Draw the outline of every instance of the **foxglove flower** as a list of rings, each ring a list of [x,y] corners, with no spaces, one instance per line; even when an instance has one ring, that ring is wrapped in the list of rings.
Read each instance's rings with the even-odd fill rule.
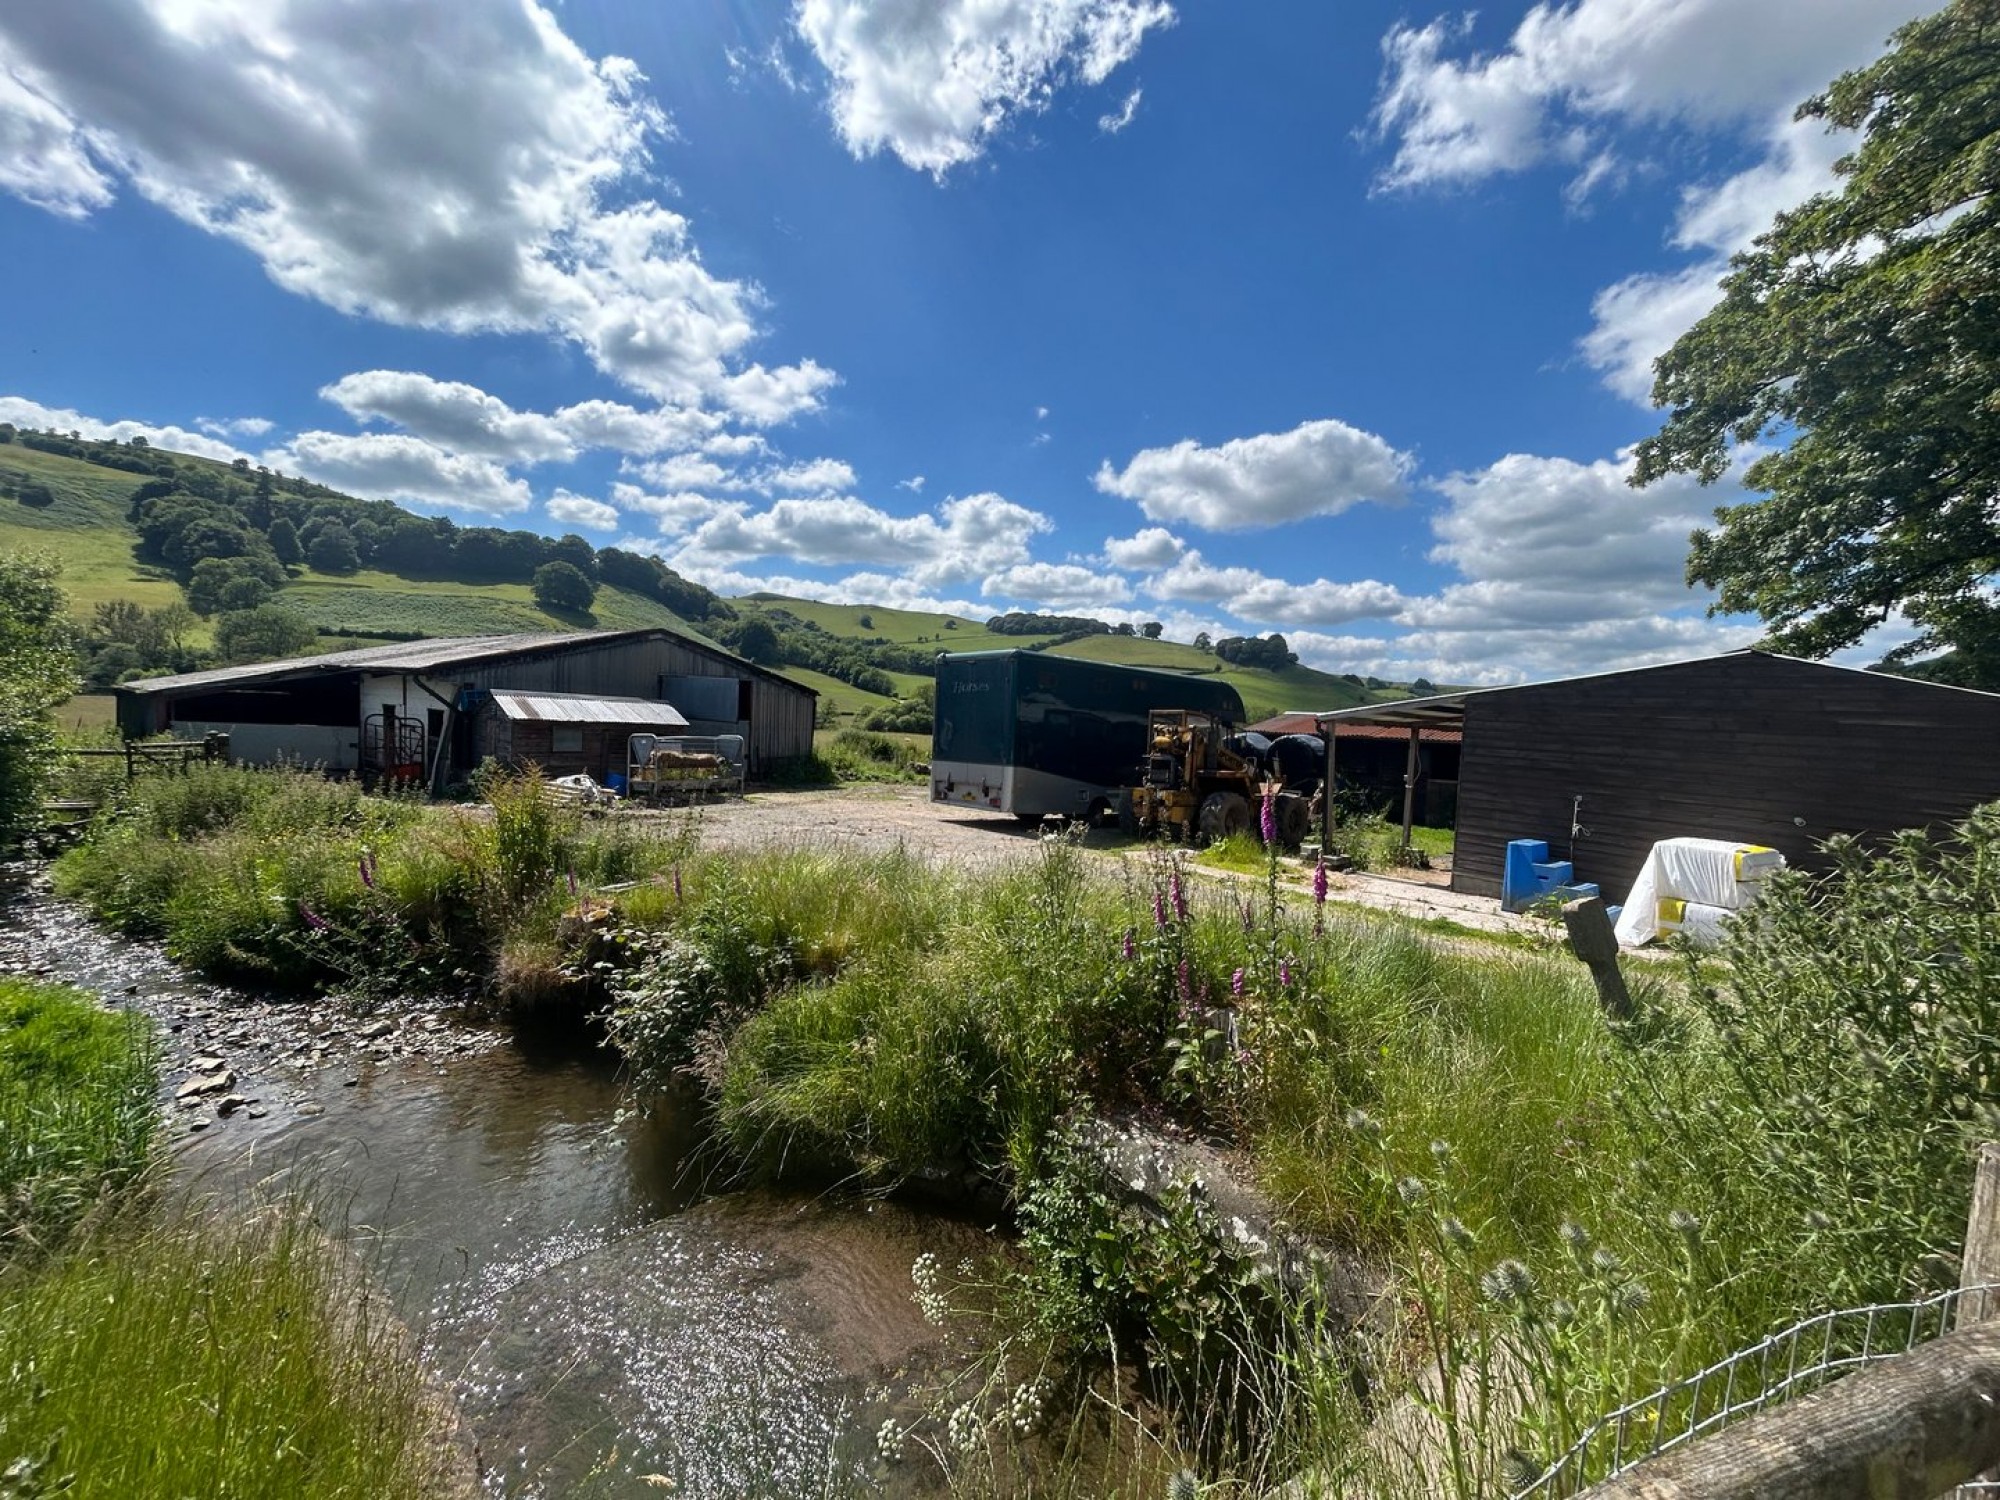
[[[301,901],[298,908],[301,917],[310,930],[326,930],[330,924],[310,908],[305,902]]]
[[[1281,986],[1289,987],[1293,981],[1291,962],[1288,957],[1281,960],[1279,971],[1279,982]]]
[[[1121,944],[1121,955],[1124,960],[1131,961],[1136,957],[1136,945],[1134,931],[1128,927],[1124,932]]]
[[[1313,897],[1316,906],[1323,906],[1327,898],[1328,890],[1328,869],[1323,852],[1316,861],[1312,884]]]
[[[1174,913],[1178,921],[1185,923],[1189,916],[1189,905],[1180,873],[1177,869],[1170,877],[1170,891]]]
[[[1162,929],[1167,925],[1165,901],[1161,893],[1156,889],[1154,894],[1153,911],[1156,927]]]
[[[376,860],[373,851],[364,849],[358,861],[359,877],[365,888],[372,891],[376,889]]]
[[[1260,830],[1263,841],[1267,846],[1274,845],[1277,841],[1277,819],[1275,809],[1276,791],[1267,790],[1263,796],[1260,811]]]
[[[1235,969],[1231,977],[1231,991],[1232,997],[1241,998],[1244,992],[1246,975],[1245,970],[1239,967]]]

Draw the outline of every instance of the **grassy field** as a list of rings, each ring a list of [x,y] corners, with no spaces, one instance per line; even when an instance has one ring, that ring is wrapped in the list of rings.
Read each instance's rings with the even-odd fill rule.
[[[80,737],[95,738],[116,724],[116,700],[110,693],[83,693],[75,696],[58,708],[55,715],[58,729],[62,732]]]
[[[1408,696],[1400,693],[1377,694],[1331,675],[1298,664],[1276,672],[1221,663],[1214,655],[1181,643],[1115,635],[1089,637],[1050,649],[1056,654],[1151,668],[1191,671],[1217,675],[1238,689],[1250,719],[1255,720],[1293,709],[1322,710],[1352,706],[1382,696]]]
[[[939,650],[967,651],[1026,647],[1055,637],[998,635],[987,630],[983,624],[942,614],[899,610],[876,606],[839,605],[777,596],[749,596],[737,602],[783,610],[834,635],[859,639],[881,638],[898,645],[927,644]],[[872,627],[860,624],[863,616],[872,621]]]
[[[182,599],[178,584],[164,572],[136,563],[131,552],[134,535],[125,515],[132,494],[146,477],[33,450],[16,443],[0,446],[0,524],[0,549],[51,551],[63,564],[62,582],[78,618],[87,618],[97,604],[126,598],[152,608]],[[46,486],[56,498],[46,507],[25,505],[13,493],[26,482]]]

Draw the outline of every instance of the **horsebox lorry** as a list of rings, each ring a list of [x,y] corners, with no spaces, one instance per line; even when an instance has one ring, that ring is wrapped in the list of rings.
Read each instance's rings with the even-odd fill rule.
[[[1220,679],[1020,650],[941,654],[938,659],[931,771],[933,803],[1004,813],[1029,823],[1052,813],[1094,822],[1103,820],[1129,791],[1147,754],[1148,715],[1155,709],[1195,709],[1234,726],[1243,723],[1245,709],[1235,688]]]

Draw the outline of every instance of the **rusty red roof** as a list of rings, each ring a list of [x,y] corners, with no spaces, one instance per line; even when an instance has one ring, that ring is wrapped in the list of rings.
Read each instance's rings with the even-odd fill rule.
[[[1294,733],[1319,734],[1318,721],[1313,713],[1298,712],[1277,715],[1249,726],[1249,730],[1269,736]],[[1407,728],[1365,724],[1337,723],[1337,739],[1382,739],[1407,743]],[[1459,743],[1463,740],[1461,731],[1430,728],[1424,728],[1419,731],[1421,741],[1435,743]]]

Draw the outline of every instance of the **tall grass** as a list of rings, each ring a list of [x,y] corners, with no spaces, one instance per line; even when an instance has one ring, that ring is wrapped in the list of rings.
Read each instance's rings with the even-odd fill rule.
[[[157,1119],[155,1058],[150,1029],[142,1016],[104,1012],[79,992],[8,977],[0,980],[0,1258],[22,1242],[53,1244],[98,1200],[129,1185],[144,1170]]]
[[[12,1494],[121,1498],[146,1495],[431,1496],[465,1492],[450,1459],[448,1406],[426,1388],[414,1345],[381,1300],[363,1291],[358,1269],[343,1260],[297,1203],[231,1222],[190,1208],[158,1211],[142,1224],[113,1220],[55,1259],[21,1258],[0,1269],[0,1450]]]

